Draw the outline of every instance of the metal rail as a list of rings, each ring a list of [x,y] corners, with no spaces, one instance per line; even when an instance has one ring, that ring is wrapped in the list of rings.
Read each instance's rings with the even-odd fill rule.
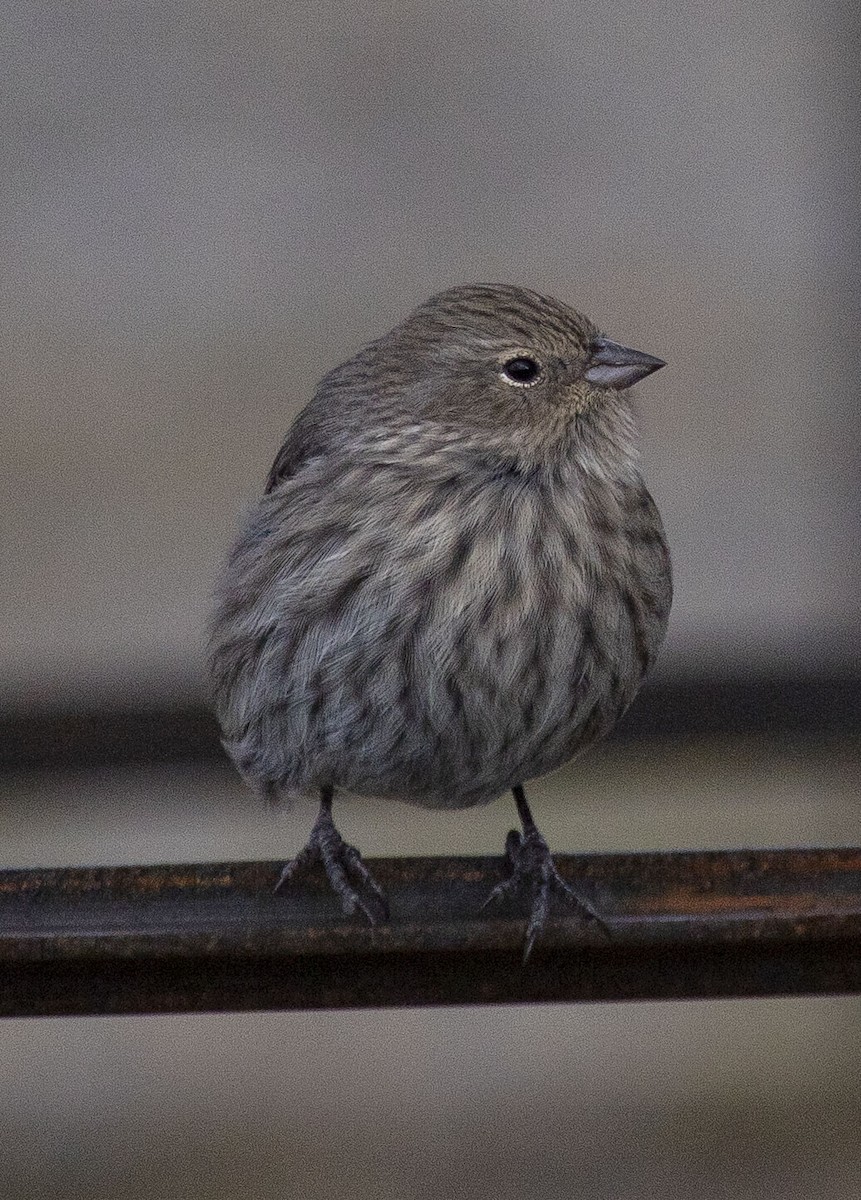
[[[557,911],[527,964],[520,962],[525,921],[516,908],[479,913],[481,903],[500,876],[501,859],[383,859],[368,863],[392,900],[392,921],[375,929],[341,914],[320,875],[285,895],[272,892],[282,864],[266,862],[0,872],[0,1016],[67,1015],[529,1002],[693,998],[861,992],[861,848],[556,856],[560,871],[592,897],[612,930],[612,942],[562,910]]]

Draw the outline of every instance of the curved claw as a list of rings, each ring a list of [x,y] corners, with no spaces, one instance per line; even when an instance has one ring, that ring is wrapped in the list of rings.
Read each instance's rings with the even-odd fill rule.
[[[343,843],[344,858],[346,862],[348,872],[356,877],[361,886],[367,889],[376,901],[383,919],[389,920],[390,912],[388,900],[384,892],[364,862],[358,849],[348,843]],[[359,905],[373,925],[375,921],[364,904]]]
[[[319,860],[319,854],[309,842],[296,856],[285,863],[278,879],[273,889],[273,893],[278,893],[281,889],[287,887],[301,870],[312,863]]]
[[[507,879],[494,886],[494,887],[481,905],[478,911],[482,912],[493,903],[501,900],[504,896],[510,892],[513,880]]]

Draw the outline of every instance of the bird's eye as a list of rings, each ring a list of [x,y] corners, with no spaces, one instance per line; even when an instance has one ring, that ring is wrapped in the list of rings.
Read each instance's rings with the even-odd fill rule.
[[[541,366],[534,358],[524,355],[517,355],[506,360],[502,366],[502,376],[506,382],[519,386],[529,386],[537,382],[541,376]]]

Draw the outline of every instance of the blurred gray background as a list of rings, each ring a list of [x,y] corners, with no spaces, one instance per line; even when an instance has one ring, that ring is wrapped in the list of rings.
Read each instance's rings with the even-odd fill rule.
[[[589,312],[611,336],[665,357],[671,366],[639,390],[645,468],[675,550],[677,601],[659,676],[670,690],[757,679],[858,678],[858,8],[847,4],[777,3],[420,3],[10,2],[3,11],[0,346],[4,370],[4,435],[0,442],[0,713],[36,729],[44,712],[202,704],[202,632],[211,584],[244,507],[257,495],[285,428],[322,373],[436,289],[469,280],[512,281],[544,290]],[[839,1000],[7,1023],[0,1026],[3,1197],[459,1197],[855,1199],[861,1192],[861,1042],[855,1001]],[[818,712],[793,736],[697,737],[697,706],[686,741],[614,744],[534,790],[540,824],[558,850],[858,841],[857,737],[822,738]],[[101,764],[97,754],[76,771],[0,774],[4,861],[9,865],[286,856],[305,838],[310,806],[277,820],[256,811],[232,775],[210,757],[171,766]],[[392,804],[345,807],[343,830],[369,853],[499,852],[511,814],[503,802],[479,814],[421,814]]]

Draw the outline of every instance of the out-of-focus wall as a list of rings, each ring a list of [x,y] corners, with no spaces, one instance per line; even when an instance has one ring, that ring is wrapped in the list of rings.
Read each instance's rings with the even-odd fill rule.
[[[12,0],[4,21],[2,72],[7,92],[1,129],[3,291],[0,324],[4,370],[0,548],[0,700],[16,704],[93,692],[197,690],[208,587],[242,509],[260,485],[285,427],[321,372],[435,289],[469,279],[511,280],[549,291],[586,309],[615,337],[666,357],[671,367],[641,388],[645,462],[675,547],[678,598],[663,670],[845,663],[858,618],[856,341],[849,316],[858,294],[854,183],[854,12],[795,0],[759,4],[494,2],[340,4],[184,1],[125,4]]]

